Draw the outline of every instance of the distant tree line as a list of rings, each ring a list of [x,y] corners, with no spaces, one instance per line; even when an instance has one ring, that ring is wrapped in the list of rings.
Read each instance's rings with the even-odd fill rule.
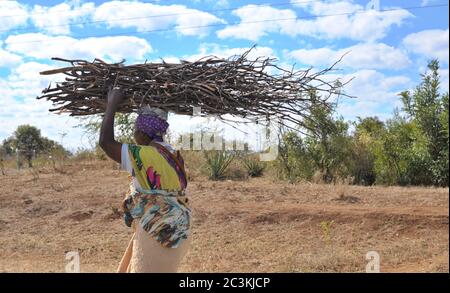
[[[285,131],[281,133],[279,155],[276,165],[280,170],[281,176],[292,181],[300,179],[309,180],[318,174],[324,182],[331,182],[344,178],[350,178],[353,184],[371,185],[376,184],[401,185],[424,185],[449,186],[449,95],[440,93],[439,62],[433,59],[428,66],[428,72],[422,75],[422,82],[411,92],[405,91],[400,94],[403,105],[402,111],[396,110],[392,118],[384,122],[375,117],[360,118],[355,122],[346,122],[341,118],[333,118],[333,109],[318,106],[313,109],[313,114],[319,122],[319,126],[309,131],[305,137],[294,131]]]
[[[36,127],[29,125],[20,125],[9,138],[3,140],[2,144],[0,146],[0,158],[3,159],[9,157],[16,156],[18,159],[18,163],[20,166],[22,158],[28,162],[29,167],[33,167],[32,160],[39,155],[44,154],[50,155],[53,154],[65,155],[66,156],[70,154],[62,145],[41,135],[41,131]]]
[[[279,177],[290,181],[319,179],[323,182],[328,183],[344,180],[353,184],[366,185],[380,184],[391,185],[424,185],[449,186],[449,94],[440,92],[439,62],[433,59],[428,65],[428,71],[422,75],[421,83],[411,92],[407,91],[400,93],[403,109],[395,110],[392,118],[384,122],[376,117],[357,118],[357,121],[347,122],[341,117],[335,117],[336,104],[331,108],[320,105],[312,107],[313,124],[306,123],[307,129],[305,134],[286,128],[279,130],[279,149],[277,161],[265,166],[275,168]],[[20,125],[12,136],[4,140],[0,147],[0,157],[9,156],[19,153],[27,159],[29,166],[32,166],[32,158],[39,154],[56,152],[69,154],[60,144],[41,136],[40,130],[30,125]],[[135,115],[118,114],[115,123],[117,139],[122,142],[132,142]],[[101,117],[95,116],[82,120],[80,125],[95,141],[100,127]],[[208,154],[207,158],[212,170],[222,170],[224,165],[229,165],[229,157],[222,155]],[[264,166],[247,160],[245,165],[251,172],[261,174]]]

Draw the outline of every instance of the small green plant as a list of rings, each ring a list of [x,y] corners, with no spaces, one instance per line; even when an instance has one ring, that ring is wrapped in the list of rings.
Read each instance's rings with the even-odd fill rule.
[[[332,221],[324,221],[320,222],[320,226],[322,230],[323,235],[326,242],[329,242],[330,238],[331,228],[334,223],[335,223],[333,219]]]
[[[220,180],[224,178],[226,170],[235,157],[235,155],[231,153],[223,151],[213,151],[209,152],[204,152],[205,157],[207,166],[209,173],[209,179],[214,180]]]
[[[247,174],[251,177],[258,177],[262,175],[265,168],[265,164],[262,162],[261,162],[254,158],[250,158],[252,159],[245,159],[243,162],[244,165],[247,171]]]

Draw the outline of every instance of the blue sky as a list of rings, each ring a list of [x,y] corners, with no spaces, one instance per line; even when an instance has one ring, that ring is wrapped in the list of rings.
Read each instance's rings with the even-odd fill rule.
[[[0,1],[0,140],[9,136],[19,124],[27,123],[39,127],[45,136],[61,142],[61,132],[69,132],[62,143],[73,150],[79,147],[90,147],[81,130],[73,127],[79,123],[75,118],[47,113],[51,103],[34,99],[55,77],[38,76],[40,71],[62,65],[49,61],[51,57],[79,58],[91,60],[96,57],[111,61],[126,59],[129,64],[160,59],[176,62],[180,59],[194,60],[212,54],[223,57],[241,53],[256,43],[253,56],[270,56],[278,58],[279,65],[289,67],[295,63],[298,69],[312,66],[319,69],[331,64],[343,54],[349,52],[332,77],[355,78],[346,88],[346,92],[359,98],[342,101],[338,112],[350,121],[357,117],[376,116],[385,119],[390,117],[394,108],[400,106],[398,92],[413,87],[419,80],[419,74],[425,72],[428,59],[437,58],[441,61],[442,89],[448,91],[449,14],[446,0],[317,1],[309,0],[239,1],[235,0],[194,0],[185,1]],[[172,132],[185,132],[199,127],[200,120],[171,115],[170,119]],[[222,125],[216,125],[232,136],[239,135]],[[369,2],[375,3],[375,10],[367,6]]]

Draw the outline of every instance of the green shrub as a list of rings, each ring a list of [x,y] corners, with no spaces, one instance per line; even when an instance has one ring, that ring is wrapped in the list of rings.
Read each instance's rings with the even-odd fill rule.
[[[250,177],[257,177],[262,176],[263,172],[265,168],[266,167],[264,163],[254,158],[248,158],[243,160],[243,163],[246,169],[247,173]]]
[[[209,179],[214,180],[222,180],[228,167],[233,160],[235,156],[234,154],[229,152],[223,151],[205,151],[204,153],[206,160],[207,168],[209,172]]]

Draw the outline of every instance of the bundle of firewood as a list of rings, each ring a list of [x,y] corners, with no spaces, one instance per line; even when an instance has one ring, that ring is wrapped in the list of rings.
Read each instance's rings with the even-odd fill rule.
[[[178,63],[148,63],[125,66],[124,62],[110,64],[96,58],[92,63],[84,60],[70,60],[59,58],[51,58],[55,60],[67,62],[72,66],[41,72],[41,75],[64,74],[66,80],[49,85],[37,99],[44,98],[52,102],[55,107],[49,111],[66,112],[73,116],[97,114],[105,111],[108,88],[117,87],[122,89],[126,98],[117,111],[124,113],[134,112],[145,104],[179,114],[193,115],[193,107],[201,107],[202,114],[215,116],[226,121],[225,114],[248,119],[249,122],[262,117],[270,119],[274,117],[280,118],[282,123],[291,122],[302,125],[305,119],[310,118],[310,110],[312,106],[320,104],[328,106],[330,96],[339,95],[343,84],[337,80],[328,81],[323,77],[336,65],[314,73],[311,69],[297,71],[282,69],[274,63],[275,59],[261,57],[251,60],[247,59],[251,49],[243,54],[225,59],[212,56],[208,56],[194,62],[182,61]]]

